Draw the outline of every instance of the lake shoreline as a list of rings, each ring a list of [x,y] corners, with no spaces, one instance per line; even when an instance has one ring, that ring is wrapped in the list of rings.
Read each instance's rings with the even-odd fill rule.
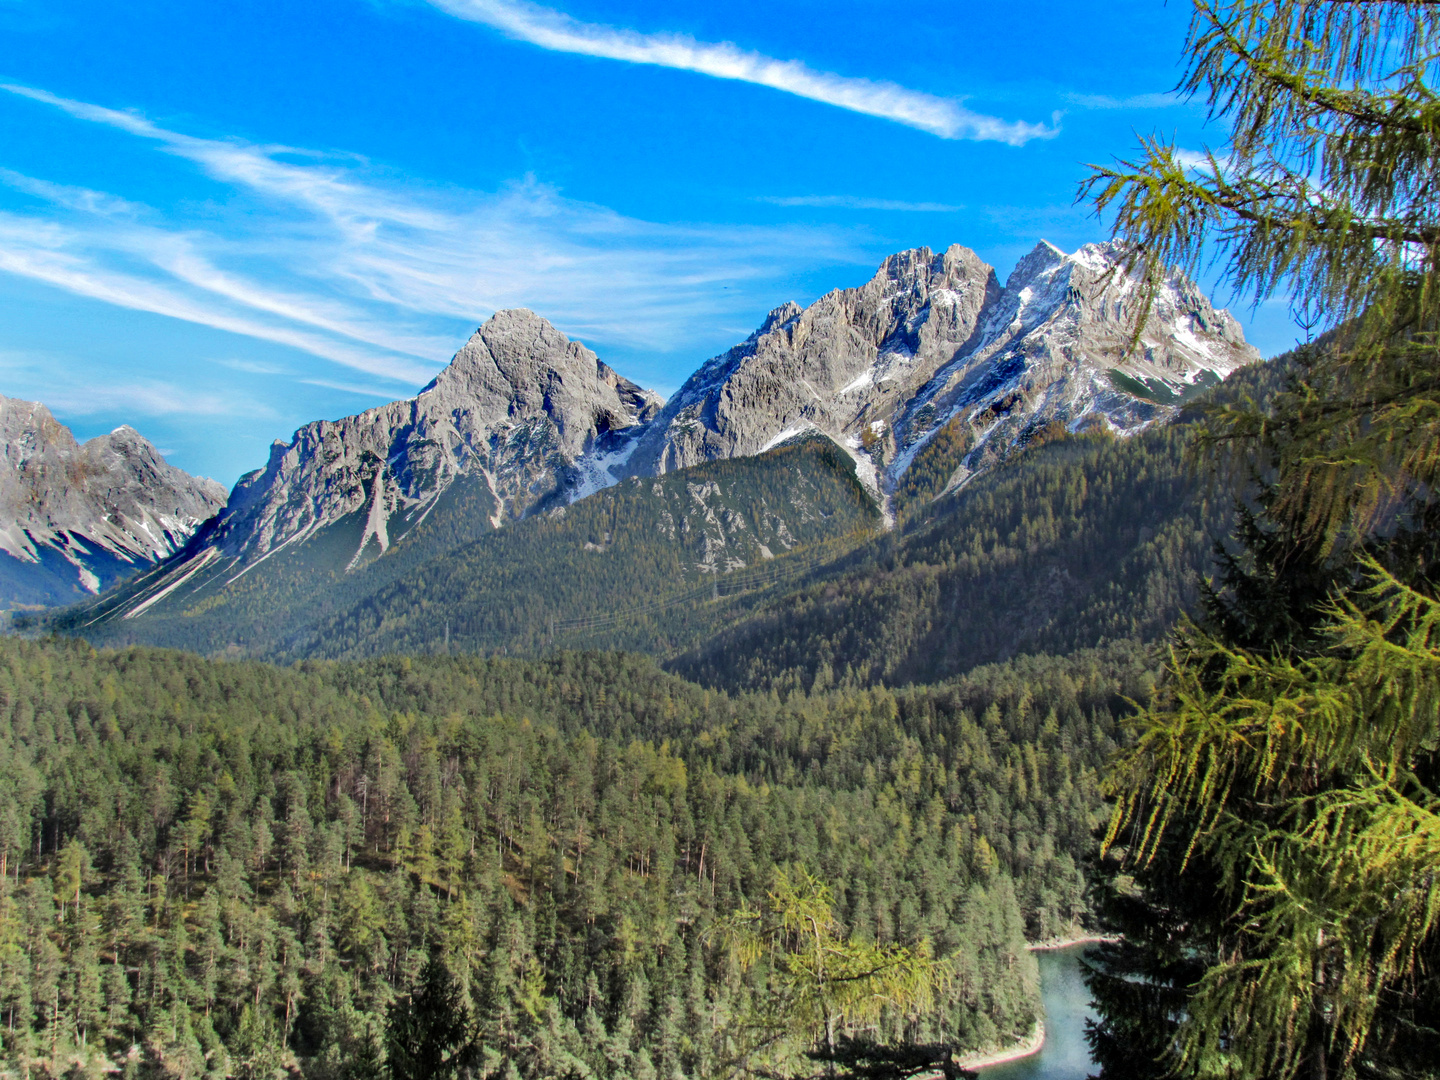
[[[1033,952],[1059,950],[1081,945],[1114,943],[1120,940],[1119,936],[1107,935],[1082,935],[1073,937],[1045,939],[1039,942],[1027,943],[1025,947],[1027,951]]]
[[[1028,1036],[1018,1040],[1005,1047],[973,1051],[957,1060],[963,1068],[977,1071],[1035,1056],[1044,1048],[1046,1038],[1045,1017],[1037,1018],[1033,1031]],[[1116,942],[1118,937],[1095,934],[1081,934],[1069,937],[1056,937],[1026,944],[1026,950],[1032,952],[1051,952],[1089,945]]]
[[[957,1063],[964,1069],[977,1070],[1018,1060],[1038,1054],[1044,1045],[1045,1037],[1045,1028],[1043,1020],[1037,1020],[1030,1035],[1008,1047],[994,1050],[976,1051],[959,1058]]]

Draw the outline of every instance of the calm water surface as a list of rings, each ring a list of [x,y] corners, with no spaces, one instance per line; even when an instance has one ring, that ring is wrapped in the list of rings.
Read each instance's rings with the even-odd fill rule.
[[[982,1080],[1085,1080],[1093,1068],[1085,1035],[1085,1021],[1094,1015],[1089,1006],[1089,994],[1081,978],[1080,959],[1090,945],[1077,945],[1065,949],[1041,951],[1036,954],[1040,972],[1042,1001],[1045,1012],[1046,1037],[1041,1051],[1031,1057],[981,1070]]]

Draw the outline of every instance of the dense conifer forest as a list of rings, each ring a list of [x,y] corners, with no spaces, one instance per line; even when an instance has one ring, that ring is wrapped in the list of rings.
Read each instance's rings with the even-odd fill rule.
[[[19,1075],[95,1074],[108,1067],[143,1076],[271,1076],[284,1067],[322,1078],[397,1075],[396,1031],[435,1049],[427,1000],[463,1019],[443,1067],[502,1077],[721,1075],[739,1062],[791,1063],[815,1036],[780,1008],[785,954],[772,949],[751,963],[733,946],[735,918],[802,902],[828,911],[835,941],[929,964],[944,993],[864,1017],[849,1036],[971,1049],[1024,1035],[1035,1021],[1038,989],[1025,941],[1073,932],[1090,913],[1082,864],[1102,816],[1097,773],[1118,738],[1116,716],[1151,690],[1144,657],[1125,649],[1014,661],[927,689],[725,694],[689,684],[635,655],[567,652],[539,662],[430,656],[284,668],[140,648],[97,652],[79,641],[7,641],[0,648],[0,823],[0,1028],[5,1066]]]

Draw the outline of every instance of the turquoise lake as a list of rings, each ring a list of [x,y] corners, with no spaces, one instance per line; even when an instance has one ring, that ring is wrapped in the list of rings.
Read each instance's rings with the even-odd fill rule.
[[[1090,1007],[1089,994],[1081,978],[1081,958],[1090,946],[1076,945],[1069,948],[1037,952],[1045,1017],[1046,1038],[1039,1053],[1030,1057],[980,1070],[982,1080],[1084,1080],[1094,1069],[1085,1037],[1085,1021],[1094,1015]]]

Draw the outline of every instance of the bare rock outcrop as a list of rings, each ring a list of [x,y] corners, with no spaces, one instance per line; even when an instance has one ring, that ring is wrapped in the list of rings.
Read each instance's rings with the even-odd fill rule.
[[[966,247],[954,246],[939,255],[924,247],[889,257],[866,286],[829,293],[805,309],[793,303],[777,308],[748,340],[701,366],[635,441],[617,474],[654,474],[716,458],[754,454],[805,430],[819,430],[851,450],[861,479],[880,495],[892,489],[930,437],[957,418],[970,427],[973,449],[951,484],[1024,442],[1029,433],[1056,422],[1072,429],[1095,423],[1129,434],[1171,411],[1188,394],[1259,358],[1230,314],[1214,308],[1194,284],[1178,276],[1166,280],[1152,305],[1136,348],[1130,347],[1144,292],[1115,245],[1089,245],[1071,256],[1043,241],[1017,265],[1002,289],[993,270]]]
[[[334,421],[318,421],[300,428],[288,443],[275,442],[267,466],[241,478],[206,544],[248,564],[361,510],[366,518],[354,557],[385,552],[394,534],[421,521],[455,480],[465,474],[482,478],[494,497],[493,526],[518,517],[562,483],[577,458],[601,452],[622,433],[652,418],[661,399],[616,374],[590,351],[526,309],[500,311],[480,327],[444,370],[415,396]]]
[[[168,464],[154,446],[127,425],[80,444],[44,405],[0,396],[0,548],[19,565],[6,563],[5,588],[11,602],[28,591],[40,598],[62,587],[61,600],[72,590],[91,593],[137,569],[159,561],[183,547],[200,524],[224,507],[226,491],[213,480],[194,477]]]

